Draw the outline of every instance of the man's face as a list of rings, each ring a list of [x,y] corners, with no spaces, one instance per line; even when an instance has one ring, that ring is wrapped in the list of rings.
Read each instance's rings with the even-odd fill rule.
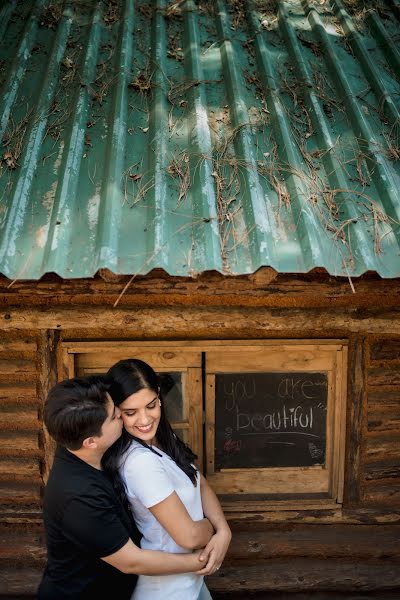
[[[108,393],[107,394],[108,401],[107,408],[107,417],[102,426],[100,436],[96,438],[98,445],[105,451],[121,436],[123,424],[121,418],[121,412],[114,404]]]

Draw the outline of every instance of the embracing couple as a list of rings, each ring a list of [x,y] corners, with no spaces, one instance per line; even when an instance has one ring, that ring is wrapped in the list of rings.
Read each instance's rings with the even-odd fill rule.
[[[206,600],[211,598],[202,577],[214,572],[221,566],[230,542],[231,534],[216,495],[194,465],[195,455],[175,434],[166,418],[157,375],[149,365],[137,359],[120,360],[105,376],[92,376],[66,380],[53,387],[48,396],[44,411],[45,425],[58,446],[44,496],[44,519],[47,541],[48,561],[38,593],[39,600],[95,599],[174,600]]]

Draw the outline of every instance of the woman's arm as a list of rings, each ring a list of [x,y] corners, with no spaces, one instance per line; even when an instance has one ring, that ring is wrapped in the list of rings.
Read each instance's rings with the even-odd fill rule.
[[[177,494],[173,491],[166,499],[151,507],[149,509],[157,520],[164,528],[179,546],[189,549],[203,548],[209,542],[214,533],[213,527],[207,518],[197,521],[193,521],[184,505]]]
[[[175,491],[174,486],[163,465],[163,459],[148,451],[141,451],[130,454],[125,461],[123,467],[124,479],[127,487],[128,495],[136,497],[152,514],[179,546],[190,550],[203,547],[208,543],[214,532],[213,528],[208,519],[204,518],[198,521],[192,520],[185,506]],[[188,485],[193,485],[188,478]]]
[[[224,515],[220,504],[218,498],[205,478],[202,474],[200,477],[201,495],[204,515],[209,519],[215,530],[214,534],[204,550],[201,554],[201,558],[207,558],[207,570],[211,569],[211,571],[219,569],[224,559],[231,540],[232,534]]]

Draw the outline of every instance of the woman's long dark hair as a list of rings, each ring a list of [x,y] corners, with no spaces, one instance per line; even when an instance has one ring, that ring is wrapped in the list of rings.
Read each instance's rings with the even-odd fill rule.
[[[161,416],[156,434],[156,438],[163,451],[169,455],[177,465],[189,478],[195,487],[197,483],[197,470],[192,464],[197,457],[192,451],[173,431],[165,415],[164,403],[161,397],[158,376],[147,363],[138,359],[126,359],[118,362],[110,368],[106,376],[109,387],[109,393],[114,403],[117,407],[131,395],[143,389],[148,389],[159,395],[161,402]],[[134,440],[157,454],[157,450],[152,448],[144,441],[132,435],[123,429],[122,436],[108,449],[103,458],[103,467],[111,477],[117,493],[125,508],[129,506],[126,495],[125,487],[119,473],[119,469],[124,454]]]

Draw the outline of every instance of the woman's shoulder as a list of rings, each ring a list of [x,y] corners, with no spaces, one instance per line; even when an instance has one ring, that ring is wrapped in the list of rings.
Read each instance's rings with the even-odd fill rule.
[[[121,467],[123,470],[135,468],[135,470],[140,469],[149,469],[160,468],[162,456],[157,454],[150,449],[133,440],[131,444],[121,459]]]

